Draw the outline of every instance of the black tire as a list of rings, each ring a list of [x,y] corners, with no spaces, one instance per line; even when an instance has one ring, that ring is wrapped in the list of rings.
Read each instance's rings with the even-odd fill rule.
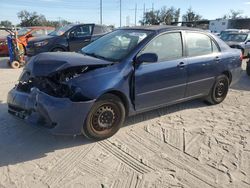
[[[250,62],[247,62],[246,71],[247,75],[250,76]]]
[[[226,75],[222,75],[217,77],[213,86],[208,97],[204,100],[210,104],[215,105],[213,104],[218,104],[222,102],[223,102],[227,95],[229,88],[229,79]]]
[[[9,59],[7,62],[7,64],[10,68],[11,67],[11,63]]]
[[[112,94],[105,94],[98,100],[95,103],[91,109],[86,119],[85,123],[83,127],[82,132],[84,136],[90,139],[100,140],[108,138],[114,135],[120,128],[123,124],[125,119],[125,114],[126,114],[124,105],[120,99],[120,98]]]
[[[50,51],[52,52],[64,52],[65,50],[61,48],[55,48]]]

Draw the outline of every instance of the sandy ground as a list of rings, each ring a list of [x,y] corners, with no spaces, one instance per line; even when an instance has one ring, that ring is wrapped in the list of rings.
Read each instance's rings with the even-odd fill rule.
[[[99,188],[159,187],[189,187],[196,188],[217,187],[250,188],[250,79],[244,72],[239,83],[232,87],[227,98],[222,104],[215,106],[208,106],[198,100],[185,103],[149,112],[129,118],[123,128],[112,138],[99,142],[91,142],[82,137],[67,137],[53,136],[42,129],[30,126],[21,121],[16,119],[7,113],[6,97],[7,93],[15,84],[21,69],[17,70],[9,69],[5,64],[7,58],[0,58],[0,175],[0,187],[10,188],[15,187],[88,187]]]

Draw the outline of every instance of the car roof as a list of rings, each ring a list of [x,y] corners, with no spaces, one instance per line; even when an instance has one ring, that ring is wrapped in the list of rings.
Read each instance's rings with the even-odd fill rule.
[[[87,25],[91,25],[103,27],[108,27],[105,25],[98,24],[92,23],[82,23],[78,24],[68,24],[74,26]]]
[[[163,31],[180,30],[185,30],[196,31],[200,31],[207,32],[205,31],[200,29],[187,27],[178,26],[162,25],[152,25],[148,26],[143,26],[127,27],[123,27],[119,29],[130,30],[148,30],[161,32]]]

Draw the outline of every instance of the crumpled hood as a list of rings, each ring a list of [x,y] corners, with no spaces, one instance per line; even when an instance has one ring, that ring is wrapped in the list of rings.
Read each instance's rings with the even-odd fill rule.
[[[26,70],[30,72],[31,76],[47,76],[59,71],[64,70],[71,67],[95,65],[108,65],[113,63],[108,61],[107,61],[88,56],[83,55],[83,54],[72,52],[45,52],[47,53],[42,53],[37,55],[37,56],[32,57],[28,62],[25,68]]]

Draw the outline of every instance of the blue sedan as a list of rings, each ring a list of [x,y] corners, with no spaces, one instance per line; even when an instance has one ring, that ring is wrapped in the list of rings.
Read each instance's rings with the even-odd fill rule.
[[[42,53],[31,58],[19,78],[19,82],[8,94],[8,109],[10,113],[35,125],[41,125],[55,134],[68,134],[75,135],[82,134],[89,138],[100,140],[110,137],[116,133],[123,124],[126,117],[142,112],[194,99],[201,98],[212,104],[219,104],[226,98],[230,84],[237,81],[241,72],[242,56],[240,50],[232,49],[215,36],[201,30],[170,26],[146,26],[144,27],[124,28],[116,30],[100,38],[82,49],[79,53],[63,52]]]

